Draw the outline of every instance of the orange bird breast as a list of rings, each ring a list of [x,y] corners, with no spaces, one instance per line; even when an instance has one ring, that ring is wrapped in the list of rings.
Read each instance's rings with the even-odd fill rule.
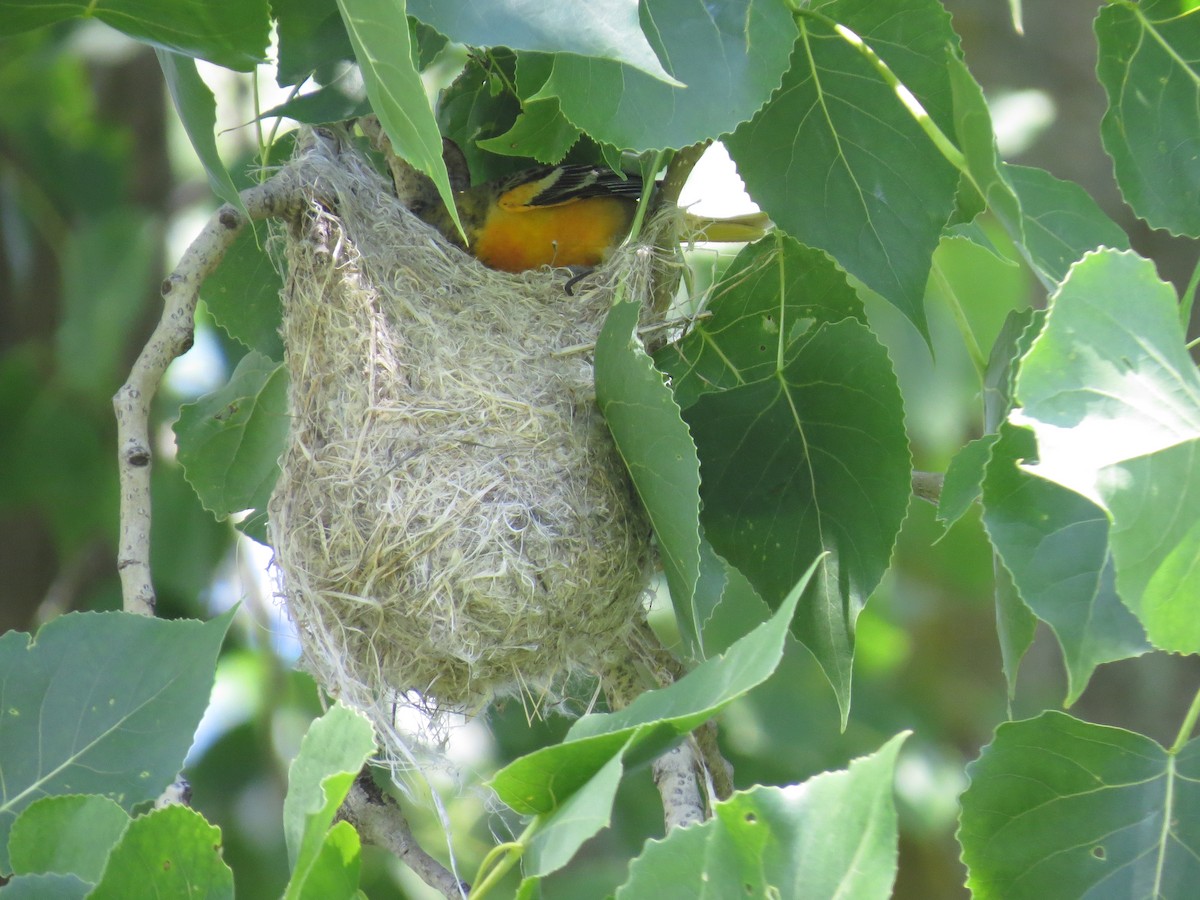
[[[524,193],[518,188],[504,195],[491,207],[483,224],[474,238],[472,250],[475,256],[487,266],[504,271],[517,272],[546,265],[560,267],[595,267],[625,238],[632,223],[636,203],[632,198],[613,196],[594,196],[572,199],[556,205],[527,205]]]

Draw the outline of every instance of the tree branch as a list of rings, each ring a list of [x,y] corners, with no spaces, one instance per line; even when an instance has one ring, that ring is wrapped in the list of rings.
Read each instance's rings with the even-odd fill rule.
[[[936,506],[940,501],[940,496],[943,485],[944,477],[943,473],[935,473],[920,471],[913,471],[911,476],[913,493],[919,498]]]
[[[339,812],[339,816],[350,822],[357,830],[364,841],[389,850],[410,868],[428,885],[450,900],[463,900],[471,887],[461,880],[419,846],[403,813],[394,799],[381,791],[372,778],[368,768],[364,768],[351,788]]]
[[[118,559],[124,610],[149,616],[155,613],[156,599],[150,572],[150,540],[151,510],[150,481],[152,454],[149,426],[151,404],[163,376],[171,362],[192,347],[196,304],[201,284],[216,267],[247,222],[247,217],[228,203],[217,210],[160,287],[165,303],[159,322],[135,362],[126,381],[113,397],[117,425],[120,490],[120,541]],[[241,196],[251,219],[264,219],[280,215],[297,204],[299,198],[293,186],[278,178],[244,191]]]

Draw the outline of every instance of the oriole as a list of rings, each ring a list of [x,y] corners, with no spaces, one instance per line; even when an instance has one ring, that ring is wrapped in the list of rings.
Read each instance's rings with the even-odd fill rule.
[[[644,183],[638,176],[622,176],[609,169],[584,165],[539,166],[457,192],[454,197],[467,239],[466,249],[488,267],[509,272],[518,272],[543,266],[589,268],[599,265],[628,236]],[[761,236],[770,222],[762,214],[727,219],[706,219],[690,216],[685,219],[689,239],[724,241],[749,241]],[[445,207],[436,203],[417,213],[458,246],[463,244]]]

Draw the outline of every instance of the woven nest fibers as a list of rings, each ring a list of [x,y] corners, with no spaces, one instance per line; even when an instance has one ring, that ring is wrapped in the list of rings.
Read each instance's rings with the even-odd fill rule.
[[[328,692],[370,713],[385,735],[394,728],[397,706],[414,706],[432,714],[474,711],[498,694],[519,693],[551,704],[568,674],[594,671],[621,655],[642,609],[651,556],[649,526],[595,403],[590,354],[618,278],[635,286],[646,282],[647,253],[624,252],[569,297],[561,271],[512,276],[488,270],[446,243],[404,208],[373,169],[351,152],[335,153],[319,145],[291,164],[318,195],[288,231],[283,333],[290,376],[291,428],[270,510],[272,537],[286,602],[301,635],[305,663]]]

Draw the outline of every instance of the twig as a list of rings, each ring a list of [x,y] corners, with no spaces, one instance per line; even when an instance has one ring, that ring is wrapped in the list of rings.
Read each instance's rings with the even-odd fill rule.
[[[663,801],[665,826],[668,831],[676,827],[684,827],[703,821],[705,806],[696,773],[697,761],[690,741],[685,741],[658,757],[652,764],[653,779]]]
[[[940,496],[945,476],[941,473],[936,473],[920,471],[913,471],[911,479],[913,492],[918,498],[937,506],[940,501]]]
[[[450,900],[459,900],[466,897],[470,887],[467,883],[459,880],[444,866],[419,846],[403,813],[394,799],[382,792],[371,777],[369,769],[364,768],[351,788],[338,814],[354,826],[364,841],[389,850],[410,868],[428,885]]]
[[[653,778],[662,800],[666,830],[704,820],[706,805],[698,772],[697,745],[690,738],[657,758],[652,765]],[[640,655],[651,665],[653,681],[662,686],[669,685],[684,675],[684,669],[663,647],[647,624],[643,621],[634,632],[636,649],[623,661],[606,668],[601,677],[602,686],[611,709],[620,709],[632,702],[643,691],[642,678],[634,659]],[[717,752],[719,772],[711,775],[715,790],[721,779],[729,780],[728,766]],[[706,769],[715,763],[705,754],[703,762]]]
[[[201,283],[214,270],[247,222],[247,218],[228,203],[217,210],[160,287],[165,303],[161,318],[130,371],[129,377],[113,397],[118,433],[118,466],[120,482],[120,542],[118,560],[124,610],[149,616],[155,613],[156,597],[151,578],[150,555],[151,498],[150,491],[152,451],[149,433],[149,419],[152,400],[169,364],[192,347],[196,304]],[[297,201],[296,192],[286,189],[279,180],[274,179],[242,192],[242,198],[251,219],[263,219],[280,215]]]

